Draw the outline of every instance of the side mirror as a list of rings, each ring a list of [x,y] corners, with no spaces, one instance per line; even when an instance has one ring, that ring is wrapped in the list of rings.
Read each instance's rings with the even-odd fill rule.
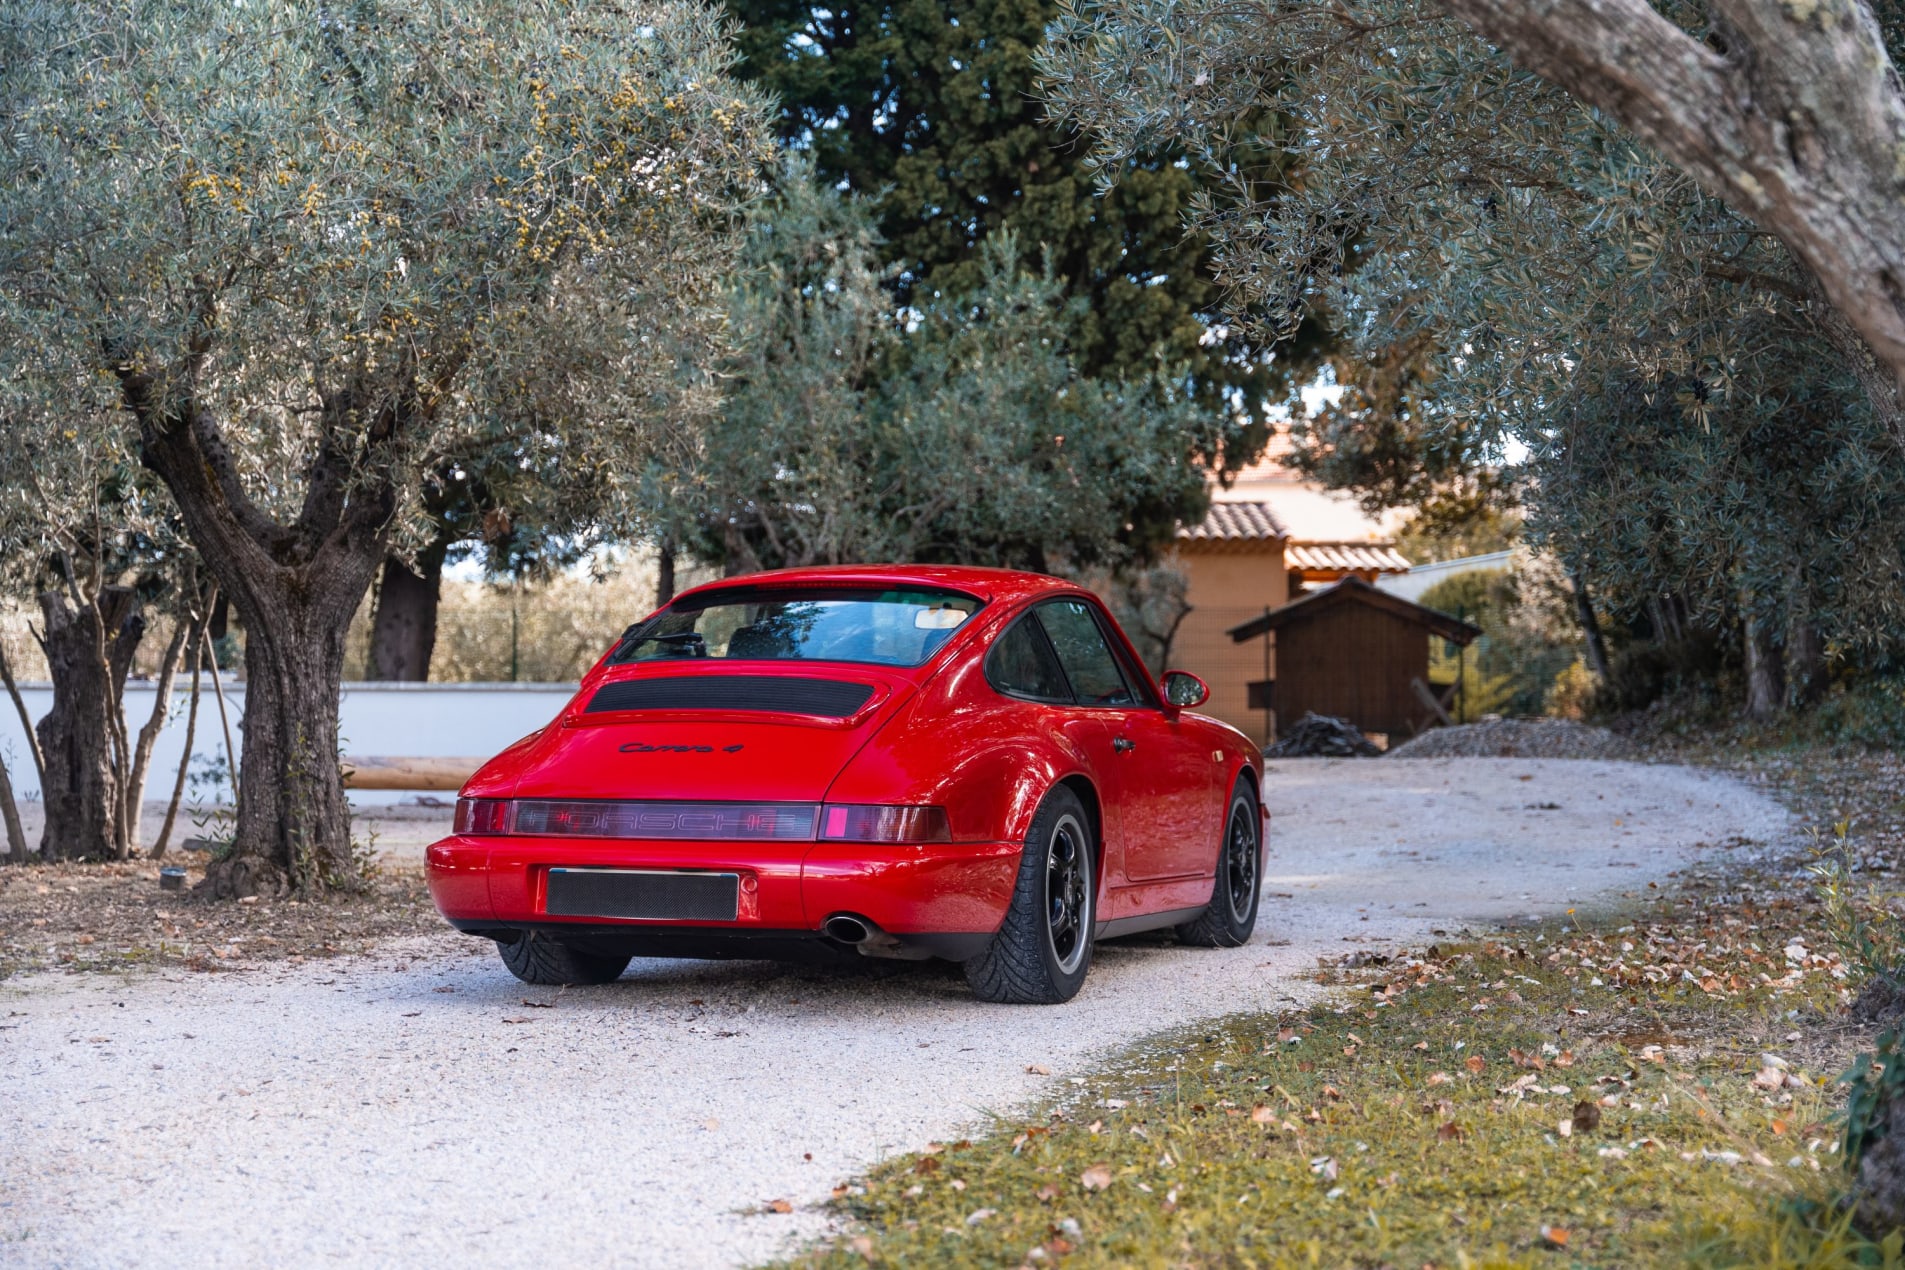
[[[1193,708],[1209,700],[1210,693],[1208,685],[1199,676],[1180,670],[1170,670],[1163,675],[1162,685],[1166,701],[1171,707],[1180,709]]]

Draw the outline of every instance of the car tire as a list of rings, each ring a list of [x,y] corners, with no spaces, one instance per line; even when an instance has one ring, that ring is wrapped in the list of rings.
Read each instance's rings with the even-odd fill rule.
[[[1179,941],[1192,946],[1228,948],[1246,944],[1254,930],[1260,901],[1262,856],[1261,821],[1257,800],[1247,780],[1240,777],[1234,786],[1226,814],[1223,837],[1214,877],[1212,897],[1202,915],[1176,928]]]
[[[618,979],[632,959],[628,956],[602,956],[585,953],[538,932],[528,931],[509,942],[498,942],[498,950],[505,965],[523,982],[542,986],[607,984]]]
[[[1002,924],[983,952],[963,963],[969,985],[981,1000],[998,1003],[1055,1004],[1070,1000],[1081,988],[1091,963],[1093,925],[1096,914],[1096,864],[1090,818],[1078,796],[1061,785],[1048,794],[1035,816],[1027,836],[1015,889]]]

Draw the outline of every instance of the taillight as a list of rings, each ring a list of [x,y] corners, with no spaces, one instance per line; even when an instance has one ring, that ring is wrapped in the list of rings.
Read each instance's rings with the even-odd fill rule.
[[[454,831],[459,834],[488,835],[505,835],[510,833],[510,818],[511,804],[505,800],[459,798],[456,805]]]
[[[824,840],[912,843],[947,842],[951,840],[949,822],[943,807],[930,806],[827,805],[822,808],[820,837]]]
[[[823,840],[904,843],[927,843],[952,841],[945,809],[934,806],[696,803],[540,799],[522,800],[458,799],[454,824],[455,832],[469,835],[608,838],[667,840]]]
[[[698,840],[813,840],[818,807],[812,804],[774,804],[619,802],[583,800],[523,800],[512,803],[511,832],[517,835]]]

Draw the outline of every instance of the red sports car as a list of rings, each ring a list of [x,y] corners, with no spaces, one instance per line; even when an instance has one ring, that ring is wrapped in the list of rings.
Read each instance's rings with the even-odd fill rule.
[[[1160,687],[1095,595],[1052,577],[987,569],[921,566],[797,569],[730,579],[689,590],[618,639],[556,721],[488,762],[461,791],[453,834],[428,849],[428,881],[441,912],[458,929],[496,941],[506,966],[528,983],[598,983],[618,978],[632,956],[767,957],[823,950],[958,961],[983,1000],[1062,1003],[1080,990],[1097,939],[1173,926],[1184,944],[1233,947],[1248,940],[1256,919],[1263,850],[1259,752],[1240,731],[1194,712],[1208,688],[1192,674],[1167,672]]]

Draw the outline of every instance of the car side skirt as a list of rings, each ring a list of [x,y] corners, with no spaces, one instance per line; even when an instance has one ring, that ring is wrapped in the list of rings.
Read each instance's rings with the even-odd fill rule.
[[[1204,911],[1205,905],[1124,917],[1097,923],[1094,928],[1094,940],[1104,940],[1153,931],[1183,924],[1194,919]]]

